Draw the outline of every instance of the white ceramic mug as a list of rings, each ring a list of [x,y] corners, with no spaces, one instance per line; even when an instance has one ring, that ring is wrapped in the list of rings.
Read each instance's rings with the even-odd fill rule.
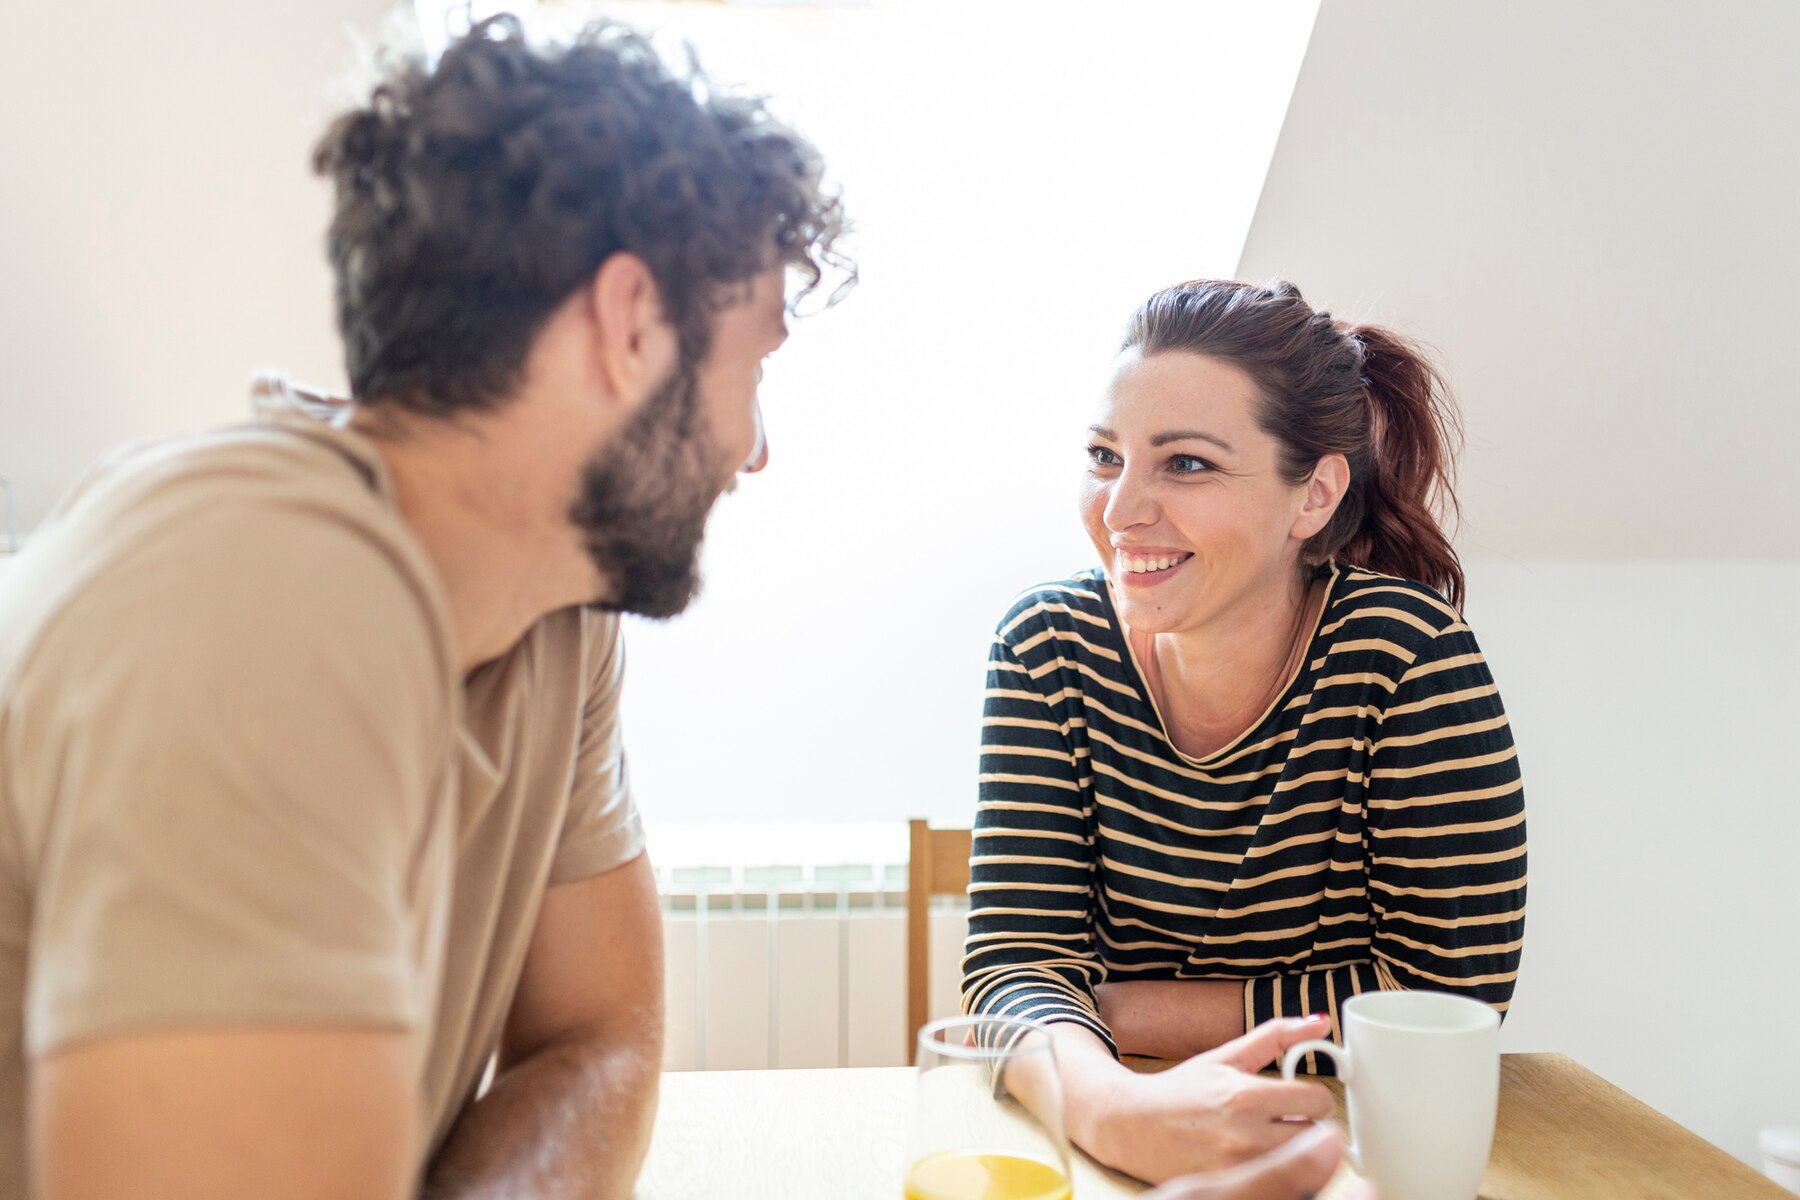
[[[1331,1057],[1345,1086],[1352,1142],[1351,1161],[1358,1171],[1377,1185],[1384,1200],[1471,1200],[1478,1196],[1494,1133],[1499,1081],[1498,1012],[1468,997],[1428,991],[1367,992],[1347,1000],[1340,1008],[1344,1046],[1316,1039],[1290,1047],[1283,1058],[1282,1075],[1291,1080],[1301,1056],[1316,1052]]]

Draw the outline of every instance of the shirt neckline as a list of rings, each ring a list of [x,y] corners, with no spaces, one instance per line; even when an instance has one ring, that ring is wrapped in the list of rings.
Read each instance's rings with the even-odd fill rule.
[[[1273,715],[1285,708],[1297,686],[1311,671],[1327,614],[1336,600],[1335,592],[1344,573],[1334,559],[1328,563],[1329,571],[1324,598],[1301,658],[1277,694],[1259,716],[1220,748],[1201,758],[1184,752],[1174,743],[1153,692],[1148,686],[1115,602],[1112,582],[1104,567],[1096,568],[1101,584],[1100,593],[1106,616],[1124,649],[1122,663],[1129,674],[1129,681],[1137,690],[1154,720],[1155,732],[1180,762],[1191,767],[1203,767],[1238,749],[1252,735],[1263,728]]]

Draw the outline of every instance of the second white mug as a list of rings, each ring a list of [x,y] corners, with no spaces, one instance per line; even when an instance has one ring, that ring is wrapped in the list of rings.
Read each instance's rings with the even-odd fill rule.
[[[1344,1045],[1315,1040],[1292,1046],[1283,1058],[1283,1076],[1292,1079],[1299,1059],[1309,1052],[1331,1056],[1345,1088],[1355,1168],[1377,1185],[1384,1200],[1472,1200],[1478,1196],[1494,1133],[1499,1081],[1498,1013],[1486,1004],[1460,995],[1423,991],[1366,992],[1345,1002],[1340,1009]]]

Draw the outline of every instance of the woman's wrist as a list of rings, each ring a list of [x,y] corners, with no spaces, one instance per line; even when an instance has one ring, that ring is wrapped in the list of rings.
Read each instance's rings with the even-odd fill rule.
[[[1102,1058],[1065,1064],[1061,1073],[1065,1131],[1069,1139],[1099,1161],[1111,1165],[1114,1151],[1115,1131],[1114,1115],[1121,1109],[1118,1100],[1121,1090],[1130,1085],[1134,1072],[1108,1055]]]

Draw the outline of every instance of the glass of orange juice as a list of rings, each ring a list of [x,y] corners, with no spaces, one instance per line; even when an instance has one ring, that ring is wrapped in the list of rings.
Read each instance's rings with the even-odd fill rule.
[[[1052,1040],[1045,1027],[1035,1022],[995,1017],[962,1017],[931,1022],[919,1032],[914,1114],[904,1189],[904,1200],[1072,1200],[1069,1150],[1063,1127],[1062,1101]]]

